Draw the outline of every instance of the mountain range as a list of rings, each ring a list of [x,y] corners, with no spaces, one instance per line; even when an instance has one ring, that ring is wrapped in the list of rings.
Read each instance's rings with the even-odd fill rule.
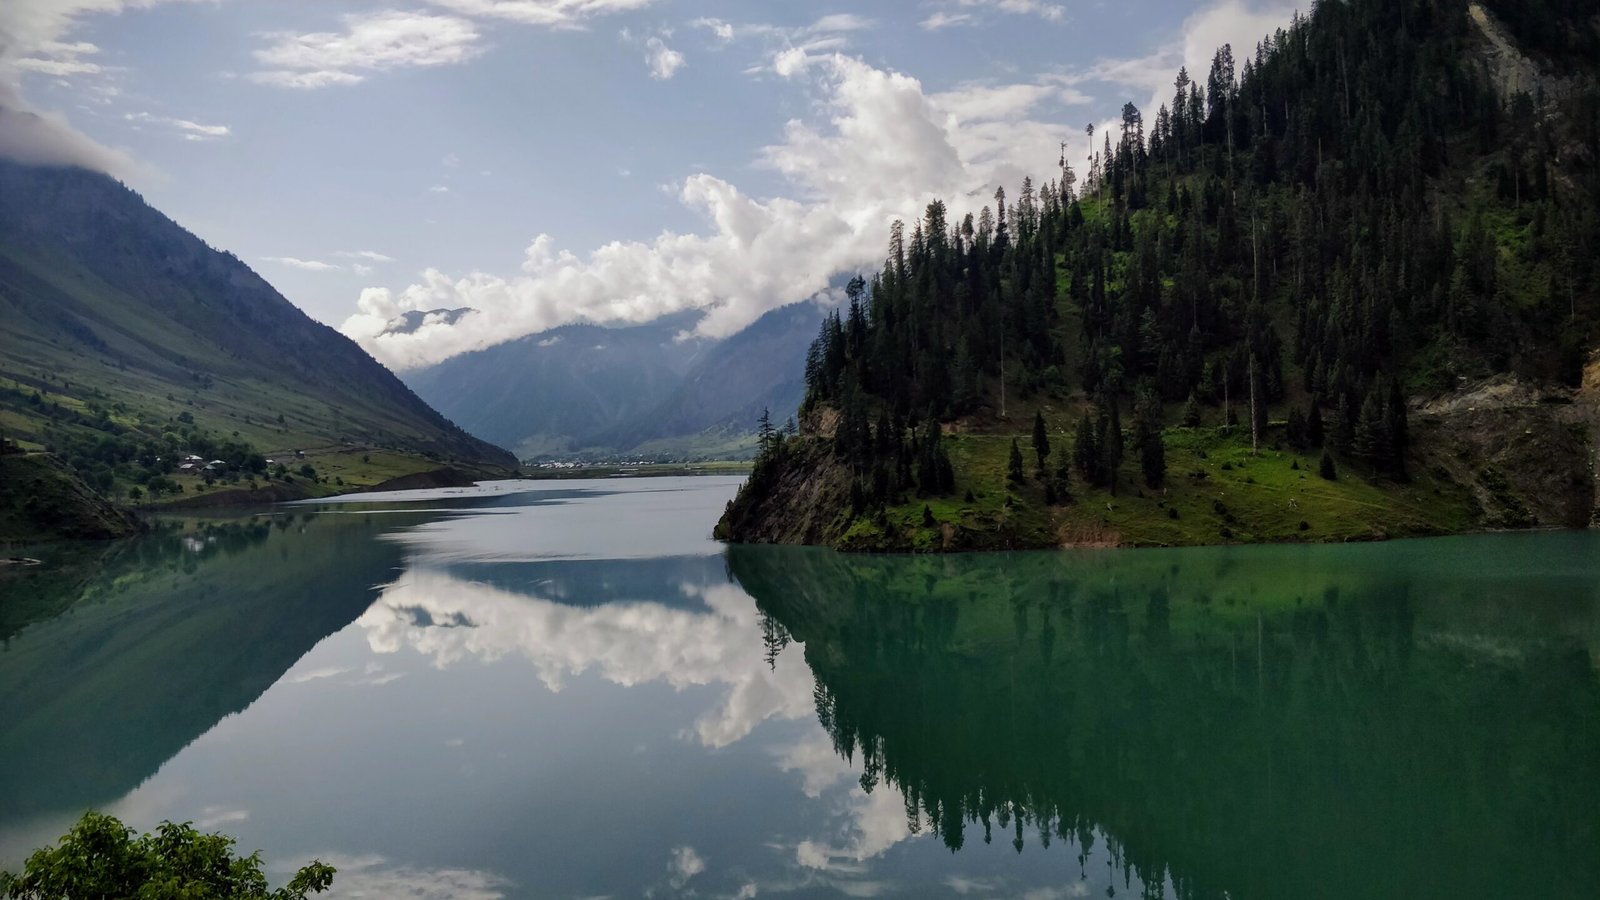
[[[630,455],[679,459],[747,456],[753,451],[755,426],[764,409],[779,421],[795,413],[804,391],[802,372],[806,349],[823,320],[824,309],[807,301],[769,312],[743,331],[719,341],[691,336],[695,314],[672,315],[645,324],[622,327],[569,325],[452,358],[433,366],[400,375],[421,398],[475,435],[513,450],[526,461],[615,458]],[[420,318],[462,312],[440,310],[416,315]]]

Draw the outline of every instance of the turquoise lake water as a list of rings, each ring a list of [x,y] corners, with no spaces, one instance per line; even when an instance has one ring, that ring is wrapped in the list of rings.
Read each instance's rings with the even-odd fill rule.
[[[280,875],[315,856],[338,866],[334,896],[353,897],[1382,897],[1595,897],[1600,875],[1600,533],[1505,534],[1363,545],[1021,553],[944,557],[851,557],[811,548],[723,547],[709,533],[737,478],[504,483],[280,507],[252,516],[177,521],[140,540],[62,553],[0,583],[0,866],[11,867],[95,807],[144,830],[167,818],[233,834]]]

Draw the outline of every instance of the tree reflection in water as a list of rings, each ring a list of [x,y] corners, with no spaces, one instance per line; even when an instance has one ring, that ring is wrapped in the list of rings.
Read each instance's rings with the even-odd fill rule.
[[[814,674],[817,716],[841,758],[863,760],[862,789],[887,783],[903,793],[910,829],[936,833],[953,852],[972,839],[1009,841],[1018,850],[1066,839],[1084,863],[1101,834],[1124,887],[1185,898],[1521,895],[1536,883],[1542,896],[1591,896],[1600,864],[1600,699],[1594,657],[1595,603],[1580,560],[1536,574],[1509,567],[1507,552],[1442,577],[1426,542],[1376,548],[1267,548],[1104,555],[1024,554],[943,558],[857,557],[797,548],[731,547],[730,572],[757,601],[769,654],[793,638]]]

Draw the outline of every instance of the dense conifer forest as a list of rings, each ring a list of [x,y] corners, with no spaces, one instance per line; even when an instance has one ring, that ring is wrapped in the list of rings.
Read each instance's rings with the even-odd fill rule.
[[[1172,98],[1153,112],[1126,104],[1115,133],[1088,127],[1089,171],[1073,171],[1074,148],[1063,148],[1056,177],[995,192],[992,204],[957,219],[936,199],[917,222],[895,222],[881,271],[851,283],[845,308],[827,319],[808,356],[801,436],[793,441],[774,431],[724,533],[739,538],[738,510],[763,501],[797,454],[813,459],[822,440],[834,463],[849,468],[848,508],[832,530],[883,509],[955,494],[964,480],[948,449],[950,431],[1006,435],[1006,505],[1070,506],[1084,491],[1162,491],[1172,478],[1166,452],[1178,429],[1212,429],[1257,455],[1268,445],[1313,457],[1320,478],[1333,482],[1347,467],[1373,483],[1407,485],[1414,474],[1410,403],[1498,375],[1575,388],[1600,327],[1600,186],[1593,154],[1600,141],[1600,98],[1593,87],[1600,28],[1579,0],[1492,4],[1488,9],[1459,0],[1329,0],[1251,48],[1221,47],[1205,73],[1176,72]],[[1522,57],[1509,62],[1489,50],[1496,36],[1512,40]]]

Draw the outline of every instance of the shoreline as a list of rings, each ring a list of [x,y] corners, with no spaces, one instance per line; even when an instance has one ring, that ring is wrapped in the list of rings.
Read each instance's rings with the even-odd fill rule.
[[[1592,527],[1542,525],[1523,528],[1479,528],[1459,530],[1421,531],[1414,533],[1377,535],[1372,534],[1306,539],[1295,535],[1258,540],[1179,543],[1085,541],[1054,544],[1023,543],[1012,546],[987,545],[967,546],[948,549],[910,549],[837,546],[824,543],[780,542],[749,542],[725,539],[720,541],[725,547],[807,547],[858,557],[928,557],[977,555],[993,553],[1033,553],[1063,551],[1085,552],[1275,547],[1307,547],[1389,543],[1405,541],[1492,535],[1526,535],[1563,533],[1578,534],[1596,530]]]

